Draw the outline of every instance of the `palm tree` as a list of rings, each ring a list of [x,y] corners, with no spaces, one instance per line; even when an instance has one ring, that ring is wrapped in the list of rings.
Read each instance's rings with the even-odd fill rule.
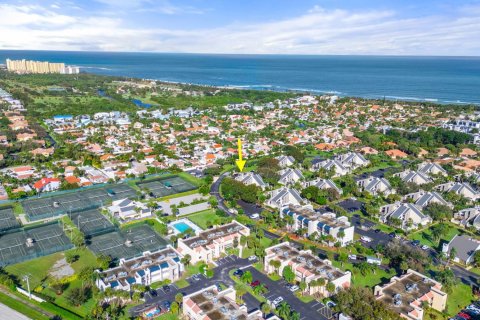
[[[277,308],[280,316],[285,319],[287,319],[290,314],[290,306],[287,302],[283,301]]]
[[[302,293],[302,295],[303,295],[307,287],[307,283],[305,281],[301,281],[299,284],[299,287]]]
[[[300,320],[300,313],[296,311],[293,311],[291,314],[289,319],[292,320]]]
[[[263,313],[265,318],[271,311],[271,308],[269,304],[267,303],[263,303],[261,306],[261,310]]]

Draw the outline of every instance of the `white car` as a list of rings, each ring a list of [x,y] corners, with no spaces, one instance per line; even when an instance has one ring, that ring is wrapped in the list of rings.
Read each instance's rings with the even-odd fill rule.
[[[368,243],[372,241],[373,240],[369,237],[365,236],[361,236],[360,240]]]
[[[289,290],[292,292],[295,292],[300,289],[299,288],[297,285],[293,285]]]
[[[272,304],[275,306],[279,305],[282,301],[284,301],[283,297],[279,296],[281,297],[275,298],[277,299],[273,300]]]
[[[250,218],[255,220],[258,219],[260,218],[258,217],[260,217],[258,213],[253,213],[255,214],[250,215]]]
[[[258,258],[254,255],[248,257],[248,261],[254,261]]]
[[[422,245],[421,248],[423,250],[428,250],[429,248],[430,247],[426,245]]]
[[[349,254],[348,257],[348,259],[352,260],[356,260],[357,258],[358,257],[354,254]]]

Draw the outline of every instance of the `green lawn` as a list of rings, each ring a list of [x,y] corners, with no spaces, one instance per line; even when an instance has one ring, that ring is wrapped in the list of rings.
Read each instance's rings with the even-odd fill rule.
[[[32,308],[25,304],[2,293],[0,293],[0,303],[1,303],[19,312],[32,319],[39,320],[47,320],[50,318],[46,316]]]
[[[254,250],[253,248],[251,249],[245,246],[245,247],[242,252],[242,258],[247,258],[250,256],[254,255]],[[261,245],[266,248],[269,247],[272,241],[271,239],[264,237],[260,240]]]
[[[187,282],[185,279],[181,279],[179,280],[174,283],[177,287],[181,289],[189,286],[188,280]]]
[[[347,271],[347,270],[352,272],[352,285],[362,287],[368,287],[372,288],[376,285],[386,282],[388,282],[390,278],[397,274],[394,269],[390,269],[389,272],[378,268],[376,269],[375,273],[371,272],[365,276],[360,273],[358,269],[354,267],[352,263],[344,263],[342,267],[340,262],[336,261],[332,261],[333,265],[342,270]]]
[[[49,271],[56,261],[64,258],[64,253],[56,253],[51,255],[46,256],[6,267],[6,271],[20,279],[26,274],[30,274],[30,283],[32,290],[37,287],[41,293],[53,298],[56,305],[84,317],[88,314],[94,305],[94,300],[90,299],[84,304],[78,307],[72,306],[70,304],[66,299],[68,292],[74,288],[82,286],[81,280],[73,280],[63,294],[59,296],[52,290],[48,287],[49,277]],[[96,258],[92,252],[85,248],[79,249],[71,249],[79,255],[79,259],[70,265],[77,274],[82,268],[88,266],[96,267]],[[47,288],[43,289],[42,290],[42,286]]]
[[[47,278],[49,270],[56,262],[64,257],[64,253],[56,253],[51,255],[50,255],[27,261],[19,263],[5,267],[5,269],[8,273],[13,275],[20,279],[25,275],[30,275],[30,285],[32,289],[37,287],[41,285],[43,281]]]
[[[447,315],[453,316],[464,308],[473,301],[475,300],[471,287],[460,282],[454,286],[449,294],[448,292],[447,307]]]
[[[207,221],[212,221],[219,218],[216,214],[214,209],[209,209],[204,211],[203,211],[188,216],[189,221],[190,220],[201,228],[203,229],[207,229]]]
[[[407,236],[411,240],[418,240],[421,242],[420,243],[424,244],[433,248],[438,248],[438,243],[437,243],[432,239],[431,234],[431,227],[428,228],[424,230],[415,232]],[[461,234],[465,232],[464,231],[454,226],[455,225],[448,224],[449,228],[448,227],[448,232],[445,236],[441,238],[440,243],[443,241],[448,242],[457,234]]]

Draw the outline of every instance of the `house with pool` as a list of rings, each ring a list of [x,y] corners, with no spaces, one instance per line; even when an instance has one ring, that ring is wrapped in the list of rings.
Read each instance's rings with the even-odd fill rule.
[[[179,279],[184,270],[184,266],[181,261],[182,255],[169,244],[166,248],[155,252],[144,252],[142,256],[127,260],[121,259],[118,267],[113,268],[103,271],[96,270],[100,274],[96,282],[97,287],[103,291],[107,288],[130,291],[132,285],[137,284],[148,286],[153,283],[168,280],[173,282]]]
[[[236,238],[239,243],[241,236],[250,236],[250,229],[237,221],[235,219],[230,223],[200,232],[197,236],[186,239],[178,239],[177,251],[184,256],[188,254],[191,256],[191,264],[194,264],[200,261],[207,263],[212,263],[223,254],[225,253],[227,249],[233,247]]]

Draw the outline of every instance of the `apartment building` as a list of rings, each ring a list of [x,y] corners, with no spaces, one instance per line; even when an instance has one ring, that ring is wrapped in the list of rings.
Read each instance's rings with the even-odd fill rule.
[[[234,288],[231,287],[219,292],[215,285],[201,289],[198,291],[183,297],[183,306],[182,310],[184,318],[191,320],[221,320],[225,319],[248,320],[259,320],[264,319],[261,310],[256,309],[250,313],[248,313],[246,305],[239,306],[236,302],[236,292]]]
[[[232,247],[236,238],[239,243],[242,235],[246,236],[250,235],[250,229],[237,221],[233,220],[231,223],[201,232],[196,236],[186,239],[178,239],[177,250],[183,255],[189,254],[191,257],[191,263],[194,264],[200,261],[211,263],[227,251],[225,250]]]
[[[403,318],[411,320],[422,320],[424,314],[423,303],[426,302],[432,308],[440,312],[445,309],[447,300],[447,293],[442,291],[442,284],[424,275],[413,270],[409,269],[403,276],[393,276],[388,284],[375,286],[374,293],[376,299],[381,301],[394,310]]]
[[[335,268],[329,260],[323,260],[312,254],[310,250],[297,250],[288,242],[284,242],[277,245],[267,248],[264,264],[264,271],[268,273],[278,273],[280,276],[286,266],[290,266],[295,274],[295,280],[299,282],[304,281],[307,283],[307,290],[309,294],[319,293],[327,297],[335,293],[326,291],[326,285],[331,282],[335,285],[335,291],[350,287],[351,283],[351,273],[348,271],[344,272],[337,268]],[[310,285],[311,282],[321,278],[325,279],[325,286]],[[270,262],[274,260],[280,262],[280,266],[277,270]]]
[[[288,215],[292,217],[294,222],[293,226],[294,230],[302,229],[306,229],[309,236],[316,232],[320,236],[326,236],[330,235],[343,246],[347,245],[349,243],[353,242],[354,236],[354,226],[352,226],[347,217],[343,216],[337,217],[335,213],[327,212],[322,213],[317,211],[314,211],[312,205],[298,206],[291,205],[280,210],[280,214],[283,218]],[[341,231],[343,231],[343,235],[342,237]]]
[[[97,287],[102,291],[108,288],[116,290],[123,290],[130,291],[133,284],[138,284],[147,286],[153,283],[168,280],[173,282],[179,279],[184,270],[184,266],[181,262],[182,255],[170,245],[164,249],[154,252],[144,252],[142,256],[127,260],[120,258],[119,266],[105,271],[97,271],[100,275],[96,282]]]

